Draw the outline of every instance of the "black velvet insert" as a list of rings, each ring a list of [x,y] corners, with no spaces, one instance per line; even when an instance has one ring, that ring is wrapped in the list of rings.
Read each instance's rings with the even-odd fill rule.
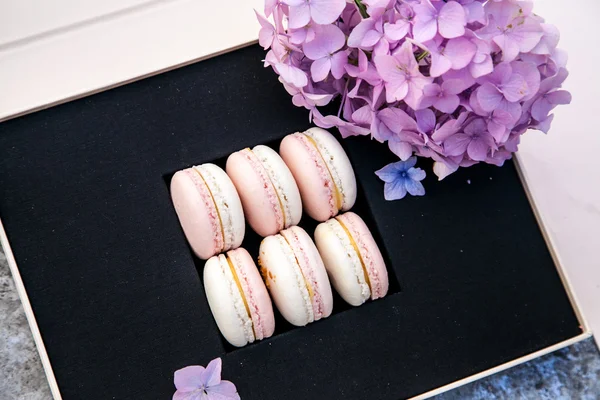
[[[431,175],[426,181],[427,196],[390,203],[383,200],[383,183],[372,173],[393,159],[385,147],[361,137],[343,141],[357,173],[361,194],[357,209],[372,227],[390,265],[393,292],[386,298],[353,309],[337,301],[331,318],[297,329],[278,321],[275,337],[237,350],[225,345],[210,313],[200,277],[202,264],[191,255],[171,203],[166,182],[174,171],[195,164],[222,159],[235,150],[261,143],[276,144],[285,134],[308,128],[307,111],[295,108],[272,72],[261,67],[262,49],[251,47],[96,95],[0,124],[0,212],[64,399],[169,399],[173,392],[172,372],[189,364],[203,364],[220,355],[223,359],[224,378],[234,381],[243,399],[395,399],[411,397],[578,335],[582,333],[512,163],[502,168],[478,166],[459,172],[439,184]],[[249,235],[248,247],[257,247],[257,239]],[[315,226],[305,215],[303,225]]]

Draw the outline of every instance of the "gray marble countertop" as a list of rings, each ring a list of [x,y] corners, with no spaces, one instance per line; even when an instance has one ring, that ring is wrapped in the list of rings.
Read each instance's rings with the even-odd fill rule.
[[[592,338],[573,346],[451,391],[436,397],[437,400],[492,399],[546,399],[550,400],[567,399],[595,400],[600,399],[600,354]],[[19,298],[4,255],[0,250],[0,400],[42,400],[51,399],[51,395],[33,339]]]

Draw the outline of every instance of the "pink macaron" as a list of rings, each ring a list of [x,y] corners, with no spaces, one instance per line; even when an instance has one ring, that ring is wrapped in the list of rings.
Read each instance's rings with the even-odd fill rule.
[[[353,169],[345,152],[338,141],[328,131],[318,128],[312,128],[303,133],[296,133],[286,136],[283,140],[280,147],[280,154],[290,169],[299,187],[305,211],[315,220],[323,222],[343,211],[351,209],[355,202],[357,193],[357,185]]]
[[[206,294],[211,311],[220,330],[227,341],[238,348],[250,343],[270,337],[274,333],[275,322],[271,300],[263,281],[253,260],[247,251],[243,247],[211,258],[206,262],[203,274]]]
[[[362,219],[353,212],[347,212],[318,225],[315,234],[315,241],[333,285],[336,290],[345,301],[354,306],[359,306],[369,299],[373,300],[384,297],[388,291],[389,284],[387,271],[383,257],[370,231]]]
[[[170,187],[173,203],[184,232],[195,254],[202,259],[207,259],[214,255],[240,246],[245,235],[245,221],[241,201],[233,184],[225,171],[213,164],[205,164],[176,172],[172,179]]]
[[[265,238],[261,244],[259,252],[259,263],[264,280],[276,306],[286,320],[296,326],[304,326],[312,322],[327,317],[331,314],[333,306],[333,298],[328,276],[318,251],[309,235],[302,228],[295,226],[281,232],[276,235]]]
[[[292,174],[277,152],[266,146],[260,145],[252,149],[248,148],[229,155],[225,169],[236,187],[241,198],[245,215],[251,227],[261,236],[271,235],[296,224],[300,221],[302,213],[302,203],[297,185]]]

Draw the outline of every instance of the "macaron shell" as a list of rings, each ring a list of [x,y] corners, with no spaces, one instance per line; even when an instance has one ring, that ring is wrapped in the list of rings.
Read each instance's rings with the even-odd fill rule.
[[[255,334],[258,341],[272,336],[275,326],[274,314],[270,297],[256,265],[248,252],[243,247],[227,252],[227,255],[233,263],[249,307],[253,324]]]
[[[307,130],[305,134],[313,138],[317,143],[322,156],[328,165],[330,171],[338,181],[336,183],[342,193],[343,203],[341,211],[348,211],[354,206],[357,195],[357,185],[355,175],[350,161],[346,153],[336,138],[329,131],[316,127]]]
[[[233,183],[225,171],[216,165],[208,163],[194,168],[197,168],[203,175],[205,180],[211,191],[212,196],[219,212],[219,217],[223,227],[224,244],[221,251],[225,251],[239,247],[241,244],[245,235],[245,220],[241,201],[237,191]]]
[[[181,225],[188,241],[195,254],[202,259],[207,259],[222,250],[223,242],[220,225],[214,204],[202,179],[192,168],[176,172],[171,181],[170,189],[173,203]]]
[[[297,259],[300,263],[303,270],[303,274],[305,278],[309,283],[313,292],[313,308],[315,321],[330,316],[333,308],[333,299],[331,285],[322,259],[313,241],[305,230],[299,227],[295,226],[281,232],[281,234],[291,246]],[[309,268],[309,272],[304,270]]]
[[[226,162],[226,170],[231,179],[238,190],[243,206],[244,213],[248,222],[255,232],[262,236],[266,236],[274,234],[283,228],[283,216],[277,195],[275,190],[266,174],[266,170],[258,170],[261,166],[254,164],[259,162],[255,155],[246,153],[251,151],[247,149],[231,154]],[[254,157],[254,162],[250,158]]]
[[[228,342],[237,347],[241,347],[254,340],[252,329],[252,322],[245,309],[241,296],[237,287],[230,274],[226,274],[230,267],[221,264],[227,262],[222,254],[211,258],[205,264],[203,275],[206,296],[212,313],[219,329]]]
[[[313,145],[299,133],[295,133],[284,138],[280,146],[280,154],[283,159],[291,171],[299,188],[304,208],[308,215],[315,220],[323,222],[333,216],[337,215],[338,211],[334,196],[333,182],[324,162]]]
[[[309,294],[298,266],[292,260],[294,256],[285,239],[280,235],[266,237],[262,242],[259,251],[259,262],[261,273],[273,300],[278,310],[287,321],[296,326],[304,326],[315,320]]]
[[[284,207],[286,218],[284,229],[298,224],[302,215],[302,203],[299,190],[293,175],[283,160],[278,153],[269,147],[261,145],[259,145],[251,149],[261,161],[269,173],[272,182]]]
[[[350,211],[335,218],[343,223],[345,227],[349,230],[357,245],[369,276],[369,280],[371,289],[371,299],[373,300],[384,297],[387,293],[389,288],[389,282],[387,269],[382,254],[373,237],[369,229],[361,217]]]
[[[322,258],[331,282],[336,291],[346,302],[353,306],[359,306],[369,299],[371,294],[370,290],[365,278],[363,269],[358,256],[351,245],[348,239],[340,235],[345,235],[337,220],[333,219],[329,221],[318,225],[315,231],[315,239],[316,245]]]

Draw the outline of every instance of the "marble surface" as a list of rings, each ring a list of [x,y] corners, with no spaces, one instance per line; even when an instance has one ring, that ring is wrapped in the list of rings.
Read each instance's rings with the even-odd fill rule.
[[[600,354],[593,340],[589,339],[571,347],[462,387],[436,397],[437,400],[494,399],[570,399],[593,400],[600,399]],[[50,391],[26,319],[23,309],[15,288],[4,254],[0,250],[0,400],[42,400],[51,399]]]

